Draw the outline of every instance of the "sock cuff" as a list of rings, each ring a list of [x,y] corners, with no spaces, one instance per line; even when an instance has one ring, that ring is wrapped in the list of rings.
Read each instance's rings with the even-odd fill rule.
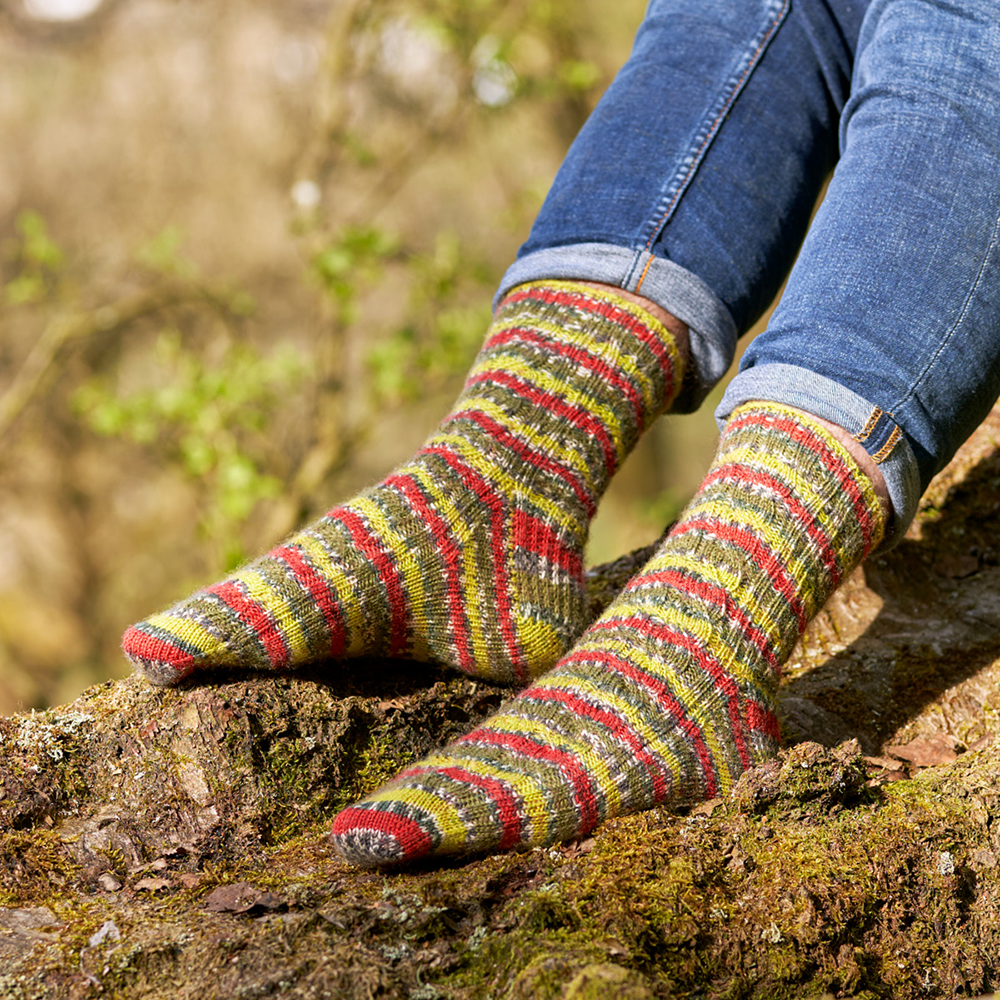
[[[820,463],[840,485],[853,508],[864,536],[864,544],[860,559],[865,559],[882,540],[887,524],[887,517],[870,478],[863,470],[849,449],[816,418],[797,409],[778,403],[753,401],[733,409],[722,433],[717,459],[734,446],[739,433],[745,430],[752,434],[773,430],[782,433],[788,440],[790,458],[794,447],[803,447],[816,456]],[[777,440],[773,436],[768,444],[773,448]]]
[[[674,333],[645,308],[610,288],[598,288],[585,282],[557,279],[540,279],[521,284],[510,290],[498,304],[494,319],[494,327],[505,324],[508,318],[529,304],[535,306],[537,319],[560,325],[568,335],[586,333],[588,347],[595,349],[610,364],[615,365],[626,355],[633,357],[647,372],[662,381],[662,390],[654,395],[645,415],[650,420],[669,408],[678,395],[685,377],[685,364]]]

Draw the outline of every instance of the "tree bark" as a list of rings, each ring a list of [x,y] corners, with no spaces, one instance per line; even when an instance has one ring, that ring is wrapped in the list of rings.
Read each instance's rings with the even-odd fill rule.
[[[432,748],[468,729],[500,703],[503,691],[418,664],[373,662],[324,665],[283,676],[228,675],[161,691],[136,678],[91,689],[69,706],[0,720],[0,996],[13,998],[400,997],[416,998],[783,997],[949,997],[988,994],[1000,981],[1000,745],[994,745],[1000,671],[1000,415],[994,413],[932,485],[904,542],[854,575],[811,626],[784,673],[781,706],[786,745],[781,758],[745,775],[732,797],[679,815],[660,811],[613,821],[582,843],[382,874],[356,872],[333,855],[325,836],[332,813]],[[643,562],[642,551],[597,570],[591,580],[595,614]]]

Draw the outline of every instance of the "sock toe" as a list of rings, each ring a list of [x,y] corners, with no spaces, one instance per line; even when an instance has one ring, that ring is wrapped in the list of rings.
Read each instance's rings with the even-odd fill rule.
[[[235,661],[230,648],[232,643],[206,626],[197,615],[183,605],[177,605],[166,612],[154,615],[128,628],[122,637],[122,649],[127,658],[155,685],[164,686],[174,684],[185,678],[206,662],[211,662],[219,666],[233,665]]]
[[[145,675],[150,682],[158,686],[170,685],[178,682],[190,674],[195,668],[196,659],[192,652],[181,647],[175,642],[170,642],[144,631],[141,623],[127,629],[122,638],[122,649],[129,661]]]
[[[360,867],[377,868],[396,865],[416,860],[432,851],[432,841],[424,829],[411,818],[361,805],[344,809],[334,820],[331,837],[334,847],[345,860]]]

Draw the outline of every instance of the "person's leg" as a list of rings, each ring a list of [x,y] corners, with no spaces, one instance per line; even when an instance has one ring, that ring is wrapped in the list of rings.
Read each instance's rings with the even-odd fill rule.
[[[850,99],[840,122],[843,155],[768,329],[749,346],[718,410],[720,425],[734,408],[748,400],[765,398],[797,406],[845,428],[873,456],[885,476],[895,511],[892,538],[906,530],[923,489],[985,416],[1000,391],[1000,31],[1000,4],[991,0],[875,0],[866,15]]]
[[[875,0],[862,32],[854,90],[843,123],[844,155],[773,322],[751,350],[720,411],[725,422],[719,453],[694,500],[652,560],[558,665],[483,725],[337,817],[332,838],[345,858],[362,865],[391,864],[421,856],[545,844],[588,833],[607,817],[719,794],[777,744],[773,702],[779,668],[809,620],[839,583],[884,537],[888,494],[894,535],[905,529],[922,487],[995,400],[1000,382],[1000,186],[1000,8],[994,0]],[[874,487],[884,479],[883,503]]]
[[[745,0],[652,0],[630,57],[572,145],[525,244],[502,281],[499,294],[525,280],[553,277],[600,281],[641,294],[684,322],[690,330],[693,368],[674,412],[695,408],[732,363],[737,337],[749,330],[774,297],[793,262],[824,180],[836,161],[838,116],[848,98],[854,52],[867,0]]]
[[[693,322],[695,373],[685,394],[689,406],[728,367],[735,338],[781,281],[835,146],[836,109],[842,101],[857,19],[845,0],[843,16],[817,0],[790,7],[787,0],[653,0],[630,60],[571,152],[519,261],[503,280],[495,325],[458,406],[412,463],[231,578],[127,630],[123,643],[127,656],[156,683],[171,683],[201,668],[216,666],[279,667],[345,655],[380,654],[441,661],[495,681],[522,681],[550,666],[580,633],[583,620],[582,549],[590,516],[611,474],[649,421],[676,399],[686,355],[687,326]],[[703,171],[731,180],[735,193],[723,210],[700,177]],[[562,278],[607,284],[593,292],[540,283]],[[751,170],[774,172],[766,183],[746,185]],[[790,75],[800,80],[792,100],[784,84]]]
[[[552,665],[583,629],[585,598],[582,559],[589,521],[610,478],[645,427],[673,400],[681,380],[686,349],[683,326],[657,309],[674,331],[618,291],[569,281],[523,283],[504,297],[485,343],[454,409],[411,462],[230,578],[127,630],[122,644],[127,655],[155,683],[171,683],[206,667],[284,668],[325,658],[372,654],[442,662],[496,682],[523,682]]]
[[[845,448],[814,417],[762,402],[736,410],[725,429],[716,459],[696,497],[653,558],[559,664],[473,732],[407,770],[376,793],[337,815],[331,836],[342,856],[362,866],[394,864],[429,855],[474,852],[547,844],[589,833],[604,819],[665,804],[682,805],[725,793],[745,769],[775,753],[778,733],[774,702],[780,667],[807,624],[837,586],[880,541],[886,517],[870,481]]]

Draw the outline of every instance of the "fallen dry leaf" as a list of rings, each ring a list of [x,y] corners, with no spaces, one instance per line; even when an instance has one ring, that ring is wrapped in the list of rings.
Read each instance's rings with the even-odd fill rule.
[[[931,767],[949,763],[957,759],[960,742],[951,735],[944,733],[939,733],[929,738],[917,738],[906,744],[885,747],[885,752],[893,757],[906,761],[917,767]]]
[[[168,888],[170,884],[169,880],[161,878],[150,877],[141,879],[134,884],[135,891],[149,891],[153,892]]]
[[[871,766],[875,767],[879,767],[890,770],[895,770],[899,768],[900,760],[894,758],[878,756],[864,756],[865,762]]]
[[[286,906],[286,900],[272,892],[262,891],[247,883],[236,883],[216,888],[206,898],[206,909],[212,912],[228,912],[240,914],[248,913],[253,910],[276,910]]]
[[[705,801],[697,805],[690,810],[690,815],[700,815],[711,816],[714,811],[724,801],[720,798],[714,798]]]

